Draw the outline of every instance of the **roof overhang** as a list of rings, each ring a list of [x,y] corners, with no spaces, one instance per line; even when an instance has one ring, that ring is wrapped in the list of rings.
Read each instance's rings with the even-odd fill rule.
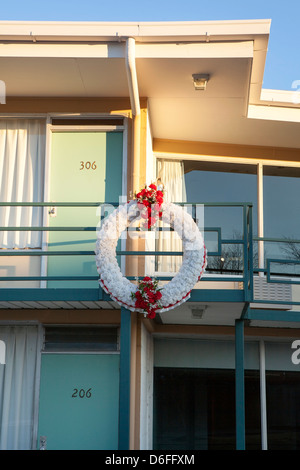
[[[0,22],[0,78],[6,85],[7,101],[11,97],[73,97],[77,98],[106,97],[129,97],[125,62],[127,38],[135,38],[136,67],[139,96],[148,99],[152,133],[153,137],[161,139],[193,141],[205,141],[255,145],[299,147],[299,102],[283,102],[261,97],[264,70],[267,51],[270,25],[270,20],[238,21],[159,23],[35,22]],[[206,73],[211,76],[205,91],[195,91],[192,79],[194,73]],[[276,109],[276,113],[270,113],[270,108]]]

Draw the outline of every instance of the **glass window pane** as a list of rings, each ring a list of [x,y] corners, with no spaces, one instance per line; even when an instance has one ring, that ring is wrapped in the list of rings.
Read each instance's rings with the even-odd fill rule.
[[[53,351],[116,351],[118,348],[118,329],[111,327],[78,327],[47,327],[45,331],[45,335],[44,350],[48,352]]]
[[[164,449],[169,450],[234,450],[236,445],[235,430],[235,371],[231,370],[178,368],[154,368],[154,449],[160,450]],[[246,371],[245,377],[246,413],[246,449],[260,449],[259,376],[258,371]]]
[[[299,400],[300,388],[300,376],[299,372],[291,372],[267,371],[266,376],[267,408],[268,442],[268,450],[300,450],[300,404]]]
[[[38,352],[40,348],[38,326],[0,326],[0,339],[2,350],[0,368],[0,450],[31,450],[33,443],[35,396],[35,391],[37,368],[37,362]]]
[[[204,212],[205,242],[210,253],[216,251],[216,241],[212,236],[216,237],[216,232],[207,230],[221,228],[221,238],[239,240],[243,238],[243,207],[225,207],[227,203],[253,203],[253,233],[257,234],[257,165],[226,164],[205,162],[184,161],[185,181],[187,202],[210,203],[223,203],[225,206],[214,207],[206,206]],[[210,256],[207,271],[219,271],[233,273],[239,273],[243,266],[243,253],[242,246],[238,244],[228,245],[223,244],[221,256]],[[254,265],[257,265],[257,254],[255,254]]]
[[[294,168],[264,167],[264,176],[263,180],[264,196],[264,236],[268,238],[279,238],[284,240],[281,242],[265,242],[265,258],[279,259],[300,260],[300,244],[290,241],[300,239],[300,201],[299,197],[300,191],[300,168]],[[291,264],[287,265],[281,264],[273,267],[272,272],[277,274],[288,273],[292,275],[299,276],[300,266]]]
[[[0,202],[24,202],[37,203],[43,201],[44,187],[44,179],[46,124],[45,120],[35,119],[0,120],[0,138],[1,142],[0,155]],[[0,225],[5,227],[38,226],[42,225],[42,216],[43,212],[41,207],[15,207],[5,206],[0,208]],[[35,231],[1,231],[0,236],[0,247],[9,249],[18,248],[40,248],[42,241],[41,232]]]

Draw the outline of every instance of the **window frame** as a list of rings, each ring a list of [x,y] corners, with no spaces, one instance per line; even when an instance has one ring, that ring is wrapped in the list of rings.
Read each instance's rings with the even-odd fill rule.
[[[200,161],[221,164],[253,165],[256,169],[257,181],[257,236],[259,239],[264,237],[264,206],[263,189],[264,167],[300,168],[300,162],[279,160],[269,160],[257,158],[233,157],[214,156],[198,154],[193,154],[158,152],[153,152],[152,159],[152,165],[148,165],[148,169],[147,180],[156,180],[157,176],[156,171],[156,164],[158,159],[179,160],[183,161],[188,160]],[[264,240],[260,240],[257,242],[258,248],[258,269],[264,269],[265,265],[264,244]],[[264,276],[264,273],[259,272],[259,276]]]

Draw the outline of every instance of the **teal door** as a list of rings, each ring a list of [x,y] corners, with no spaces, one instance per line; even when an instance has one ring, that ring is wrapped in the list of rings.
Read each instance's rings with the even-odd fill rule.
[[[43,444],[47,450],[118,450],[119,381],[119,354],[44,354],[42,357],[38,436],[37,449]]]
[[[83,203],[118,202],[122,192],[123,132],[72,132],[52,132],[49,188],[49,202],[64,203]],[[97,276],[94,255],[76,254],[72,255],[56,255],[48,256],[47,265],[47,275],[57,277],[82,277],[87,278]],[[49,226],[54,229],[58,227],[98,227],[100,211],[98,207],[62,207],[53,205],[49,219]],[[95,252],[96,230],[89,231],[83,230],[81,231],[50,231],[48,238],[48,251],[85,252]],[[71,281],[58,279],[47,282],[49,287],[82,287],[98,287],[98,282],[85,280]]]

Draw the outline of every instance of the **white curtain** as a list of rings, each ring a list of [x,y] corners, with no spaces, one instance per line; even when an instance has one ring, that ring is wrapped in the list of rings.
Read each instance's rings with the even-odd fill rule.
[[[182,161],[170,160],[158,160],[157,174],[164,186],[164,200],[167,202],[171,202],[175,203],[186,202],[186,194],[184,174],[184,165]],[[159,232],[158,245],[158,251],[182,251],[182,244],[181,239],[176,232],[164,231]],[[182,258],[178,256],[159,256],[157,260],[157,270],[161,273],[177,273],[182,263]],[[161,227],[168,227],[167,225],[161,223]]]
[[[0,363],[0,450],[28,450],[32,449],[35,402],[37,398],[35,394],[36,385],[37,359],[39,341],[38,326],[0,326],[0,342],[5,345],[5,364]]]
[[[0,202],[43,202],[45,146],[45,121],[37,119],[31,120],[0,120]],[[38,226],[42,224],[42,208],[25,207],[0,207],[0,227]],[[39,248],[41,244],[41,232],[16,232],[0,231],[0,248]]]

